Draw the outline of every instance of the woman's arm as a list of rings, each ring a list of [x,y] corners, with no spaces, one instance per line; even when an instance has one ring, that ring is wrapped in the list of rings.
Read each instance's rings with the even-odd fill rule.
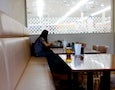
[[[52,45],[52,43],[47,43],[42,37],[42,43],[47,47],[53,46]]]

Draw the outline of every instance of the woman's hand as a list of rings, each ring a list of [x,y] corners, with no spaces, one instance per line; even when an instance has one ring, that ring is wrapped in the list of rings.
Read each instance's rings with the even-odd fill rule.
[[[53,46],[53,43],[48,43],[45,41],[41,42],[47,47]]]
[[[50,42],[50,46],[53,46],[55,44],[51,43]]]

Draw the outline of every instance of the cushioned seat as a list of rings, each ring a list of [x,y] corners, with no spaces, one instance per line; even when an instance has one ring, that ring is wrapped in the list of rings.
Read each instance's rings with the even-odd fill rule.
[[[44,57],[32,57],[28,64],[28,65],[18,85],[15,90],[55,90],[54,84],[53,83],[52,76],[50,72],[50,68],[49,70],[48,65],[46,58]]]

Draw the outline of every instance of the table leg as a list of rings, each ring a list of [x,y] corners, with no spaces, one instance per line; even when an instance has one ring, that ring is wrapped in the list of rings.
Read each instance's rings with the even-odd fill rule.
[[[105,71],[104,70],[103,75],[101,78],[100,86],[101,90],[110,90],[110,71]]]
[[[87,72],[87,90],[93,90],[93,72]]]
[[[79,86],[78,81],[78,72],[70,72],[72,73],[68,73],[69,88],[70,90],[74,90],[78,89],[79,90],[78,87]]]
[[[78,72],[74,72],[73,75],[73,82],[72,80],[73,84],[73,89],[75,89],[73,90],[78,89],[79,85],[78,80]]]
[[[68,73],[68,82],[69,86],[68,84],[70,90],[72,90],[72,73],[70,73],[72,72]]]

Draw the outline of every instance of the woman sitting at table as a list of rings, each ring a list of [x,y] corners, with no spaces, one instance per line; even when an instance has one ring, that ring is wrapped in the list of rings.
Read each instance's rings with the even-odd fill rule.
[[[43,30],[43,31],[39,37],[37,39],[34,44],[34,49],[35,51],[34,52],[36,56],[41,57],[46,57],[48,61],[48,62],[51,72],[56,73],[62,74],[66,74],[70,72],[70,68],[65,64],[61,58],[50,49],[50,46],[52,46],[52,43],[48,43],[47,39],[48,33],[48,31],[47,30]]]

